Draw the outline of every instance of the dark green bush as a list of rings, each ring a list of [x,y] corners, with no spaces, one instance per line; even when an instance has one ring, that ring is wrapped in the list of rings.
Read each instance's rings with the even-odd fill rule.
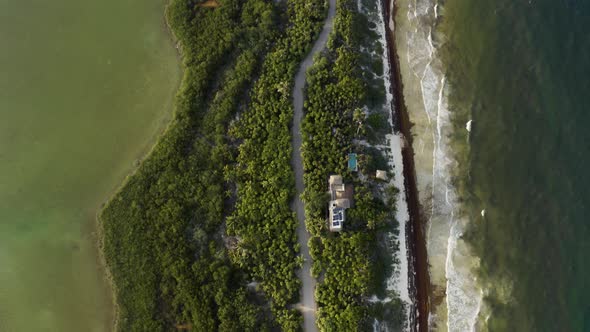
[[[324,15],[323,1],[288,0],[286,8],[279,7],[271,0],[220,0],[217,8],[201,8],[194,1],[172,0],[167,11],[167,18],[181,46],[184,76],[176,101],[174,118],[151,153],[104,209],[100,217],[103,239],[103,251],[112,275],[117,294],[119,331],[173,331],[177,325],[189,326],[196,331],[265,331],[281,325],[284,330],[298,330],[300,317],[286,305],[297,301],[298,281],[293,273],[296,267],[295,230],[288,204],[291,193],[292,174],[288,164],[289,144],[288,126],[291,114],[288,102],[293,71],[310,44]],[[222,240],[227,213],[233,215],[226,221],[229,234],[238,236],[239,249],[226,249]],[[237,138],[227,134],[230,124],[249,101],[248,111],[241,115]],[[259,281],[266,296],[250,291],[245,284],[254,279]],[[237,183],[239,198],[234,210],[234,179]],[[288,21],[284,26],[277,24],[283,11]],[[247,250],[248,258],[237,258],[241,249]],[[277,94],[277,87],[283,83],[287,89]],[[268,309],[267,300],[271,303],[273,316]],[[251,86],[260,71],[260,79]]]

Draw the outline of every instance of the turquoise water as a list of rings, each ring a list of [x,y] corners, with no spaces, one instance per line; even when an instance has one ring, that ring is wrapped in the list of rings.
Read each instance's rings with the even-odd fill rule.
[[[457,134],[454,138],[454,148],[461,165],[454,173],[466,214],[473,220],[465,236],[481,260],[477,280],[485,292],[484,305],[480,313],[479,325],[493,331],[590,331],[590,325],[590,262],[590,190],[590,1],[522,0],[504,0],[490,1],[465,0],[446,2],[442,28],[447,41],[443,51],[447,76],[451,87],[449,102]],[[474,119],[468,145],[464,138],[465,122]],[[485,217],[481,217],[481,209],[486,210]]]
[[[348,156],[348,169],[352,171],[356,171],[357,169],[357,154],[355,153],[350,153]]]

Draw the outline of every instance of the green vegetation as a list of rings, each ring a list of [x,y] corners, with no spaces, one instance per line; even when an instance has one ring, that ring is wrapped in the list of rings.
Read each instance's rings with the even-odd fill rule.
[[[373,128],[387,120],[376,115],[370,116],[367,122],[363,106],[375,104],[375,96],[365,93],[374,83],[364,71],[366,60],[359,47],[367,36],[354,27],[367,20],[356,11],[356,2],[351,0],[338,0],[334,31],[329,41],[327,51],[318,58],[308,74],[307,97],[303,127],[304,140],[303,151],[306,189],[303,196],[306,204],[307,227],[312,236],[309,243],[313,261],[312,273],[321,280],[315,293],[319,308],[318,325],[322,331],[348,331],[371,330],[373,318],[380,318],[385,314],[403,318],[403,308],[398,300],[394,300],[386,304],[373,305],[367,300],[372,294],[384,294],[384,278],[387,274],[383,253],[384,231],[395,231],[394,209],[396,189],[371,179],[375,168],[387,166],[383,155],[375,149],[352,143],[355,139],[364,140],[376,130],[383,136],[386,128]],[[344,231],[336,234],[329,232],[326,220],[326,202],[327,181],[330,174],[342,174],[346,182],[354,185],[355,206],[347,210],[347,218]],[[346,155],[352,151],[359,152],[360,173],[366,175],[366,179],[361,179],[358,174],[347,171]],[[397,327],[404,323],[399,319]]]
[[[217,8],[200,7],[196,1],[172,0],[167,10],[167,18],[182,48],[184,76],[177,98],[174,119],[151,153],[104,209],[100,217],[103,239],[103,251],[114,281],[118,305],[118,329],[122,331],[162,331],[189,327],[196,331],[264,331],[280,327],[285,331],[299,330],[300,316],[288,306],[297,301],[295,226],[289,207],[293,178],[288,161],[290,157],[288,124],[291,118],[291,82],[297,65],[304,56],[319,28],[325,12],[323,1],[289,0],[284,7],[262,0],[220,0]],[[253,280],[260,283],[262,292],[249,288],[246,284]],[[242,105],[248,105],[248,110],[241,113]],[[233,121],[240,112],[240,117],[234,126]],[[253,86],[254,79],[260,71],[260,76]],[[238,197],[234,208],[236,186]]]
[[[301,263],[296,237],[296,221],[290,206],[294,193],[294,179],[290,164],[292,148],[289,128],[293,114],[292,95],[294,75],[320,29],[326,12],[325,0],[289,0],[285,5],[263,0],[220,0],[217,7],[199,6],[203,1],[172,0],[166,15],[182,48],[185,75],[177,97],[174,119],[151,153],[102,212],[103,249],[117,292],[119,331],[163,331],[186,327],[198,331],[298,331],[301,325],[301,315],[292,306],[297,303],[300,283],[295,274]],[[352,0],[341,0],[338,5],[334,32],[329,41],[327,52],[319,57],[309,73],[303,147],[306,189],[304,193],[314,274],[322,279],[315,294],[319,305],[318,322],[323,331],[356,331],[371,327],[372,319],[404,310],[398,301],[371,306],[366,299],[373,294],[384,295],[382,279],[388,269],[381,246],[384,231],[392,228],[395,189],[369,179],[363,180],[346,169],[346,154],[352,150],[359,152],[360,172],[368,174],[387,165],[379,150],[353,145],[353,138],[379,137],[388,130],[379,114],[366,115],[362,106],[377,104],[380,97],[379,81],[363,72],[364,67],[382,70],[358,49],[367,35],[355,27],[363,26],[363,16],[357,13]],[[345,232],[329,234],[325,220],[327,177],[338,172],[355,185],[355,206],[348,210]]]
[[[290,21],[295,23],[287,29],[285,37],[280,41],[264,62],[261,76],[254,86],[251,95],[251,106],[233,129],[233,133],[242,141],[237,159],[237,167],[228,172],[228,178],[238,184],[238,200],[235,212],[227,221],[227,232],[240,238],[239,244],[232,257],[239,266],[249,272],[255,280],[263,280],[262,289],[272,299],[271,309],[284,331],[297,330],[301,323],[301,315],[294,309],[287,309],[287,305],[296,303],[300,285],[295,273],[301,264],[296,243],[296,220],[290,206],[294,193],[294,178],[290,163],[292,150],[289,126],[293,116],[292,101],[293,80],[299,64],[307,53],[315,36],[319,33],[325,12],[323,0],[304,0],[294,2],[294,6],[289,8]]]

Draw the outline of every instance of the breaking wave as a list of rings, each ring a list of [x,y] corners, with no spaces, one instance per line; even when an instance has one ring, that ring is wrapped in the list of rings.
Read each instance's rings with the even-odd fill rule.
[[[397,0],[399,10],[396,42],[398,46],[405,98],[413,128],[416,170],[420,200],[428,220],[427,233],[426,237],[431,281],[434,287],[433,296],[436,304],[431,313],[431,328],[452,331],[475,331],[482,304],[483,294],[472,273],[479,263],[479,259],[473,256],[461,237],[469,219],[460,215],[457,194],[452,182],[451,172],[457,165],[450,143],[450,136],[455,127],[451,124],[451,116],[448,101],[449,86],[446,81],[443,64],[437,56],[437,38],[436,24],[444,10],[442,5],[432,0]],[[399,17],[405,13],[405,17]]]

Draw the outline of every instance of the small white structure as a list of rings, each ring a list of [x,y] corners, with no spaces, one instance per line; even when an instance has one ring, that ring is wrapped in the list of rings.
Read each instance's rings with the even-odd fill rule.
[[[386,181],[388,180],[388,176],[386,171],[382,170],[377,170],[376,173],[376,178],[380,180]]]
[[[329,203],[329,229],[333,232],[338,232],[342,230],[346,217],[345,210],[351,206],[352,186],[346,186],[343,182],[342,176],[338,175],[332,175],[329,179],[330,202]]]
[[[343,179],[341,175],[331,175],[329,179],[329,183],[330,191],[332,195],[332,199],[334,199],[335,192],[341,192],[345,191],[345,186],[343,182]]]

